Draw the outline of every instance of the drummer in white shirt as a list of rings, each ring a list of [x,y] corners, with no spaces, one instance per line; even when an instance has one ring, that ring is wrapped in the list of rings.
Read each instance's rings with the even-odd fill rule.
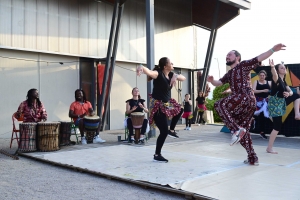
[[[84,130],[85,130],[83,117],[88,116],[95,116],[95,113],[90,102],[86,100],[85,92],[81,89],[77,89],[75,92],[75,100],[70,106],[69,113],[69,117],[74,119],[73,120],[75,125],[79,127],[80,132],[81,136],[81,144],[87,144],[87,141],[84,135]],[[101,139],[99,135],[101,124],[101,120],[99,117],[99,124],[96,130],[96,134],[94,138],[93,139],[93,143],[101,143],[106,142],[105,140]]]

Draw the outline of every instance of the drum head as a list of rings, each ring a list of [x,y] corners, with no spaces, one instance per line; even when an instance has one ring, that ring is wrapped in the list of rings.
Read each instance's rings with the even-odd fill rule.
[[[133,112],[131,113],[130,114],[130,115],[143,116],[144,116],[144,113],[142,112]]]
[[[93,116],[86,116],[83,118],[88,119],[99,119],[100,117],[95,115]]]

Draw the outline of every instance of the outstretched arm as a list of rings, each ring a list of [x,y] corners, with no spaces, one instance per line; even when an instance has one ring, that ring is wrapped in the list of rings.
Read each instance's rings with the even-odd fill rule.
[[[214,80],[214,77],[212,76],[208,76],[207,79],[207,81],[211,83],[211,84],[215,86],[220,86],[224,84],[219,80]]]
[[[156,79],[158,75],[158,72],[155,70],[151,70],[147,68],[142,65],[140,65],[136,70],[137,75],[139,76],[143,73],[149,76],[153,79]]]
[[[264,53],[263,53],[257,57],[258,61],[259,62],[260,62],[268,58],[274,53],[281,50],[285,50],[284,46],[285,47],[286,47],[285,45],[280,43],[280,44],[275,45],[274,47]]]
[[[275,68],[274,64],[273,59],[269,59],[269,64],[271,68],[272,78],[275,83],[277,83],[278,77],[278,75],[275,69]]]

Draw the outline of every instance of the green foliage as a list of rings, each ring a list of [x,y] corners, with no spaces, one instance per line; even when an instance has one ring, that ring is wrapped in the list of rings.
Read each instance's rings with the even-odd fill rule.
[[[213,111],[214,121],[217,122],[222,122],[221,118],[219,116],[214,108],[214,103],[223,98],[229,95],[227,94],[222,94],[222,92],[229,88],[229,84],[228,83],[221,86],[215,87],[215,89],[213,91],[213,99],[207,99],[207,105],[206,105],[208,110],[212,110]]]

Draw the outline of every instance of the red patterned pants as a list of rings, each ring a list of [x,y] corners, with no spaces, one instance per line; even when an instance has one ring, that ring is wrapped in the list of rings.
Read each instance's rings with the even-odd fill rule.
[[[248,154],[248,158],[249,162],[253,164],[256,161],[258,161],[258,158],[255,152],[252,144],[252,140],[249,132],[252,120],[253,115],[256,109],[256,103],[255,96],[242,94],[233,94],[215,103],[214,107],[226,126],[232,131],[238,131],[240,126],[246,129],[246,133],[244,137],[240,140],[240,144],[245,148]]]

